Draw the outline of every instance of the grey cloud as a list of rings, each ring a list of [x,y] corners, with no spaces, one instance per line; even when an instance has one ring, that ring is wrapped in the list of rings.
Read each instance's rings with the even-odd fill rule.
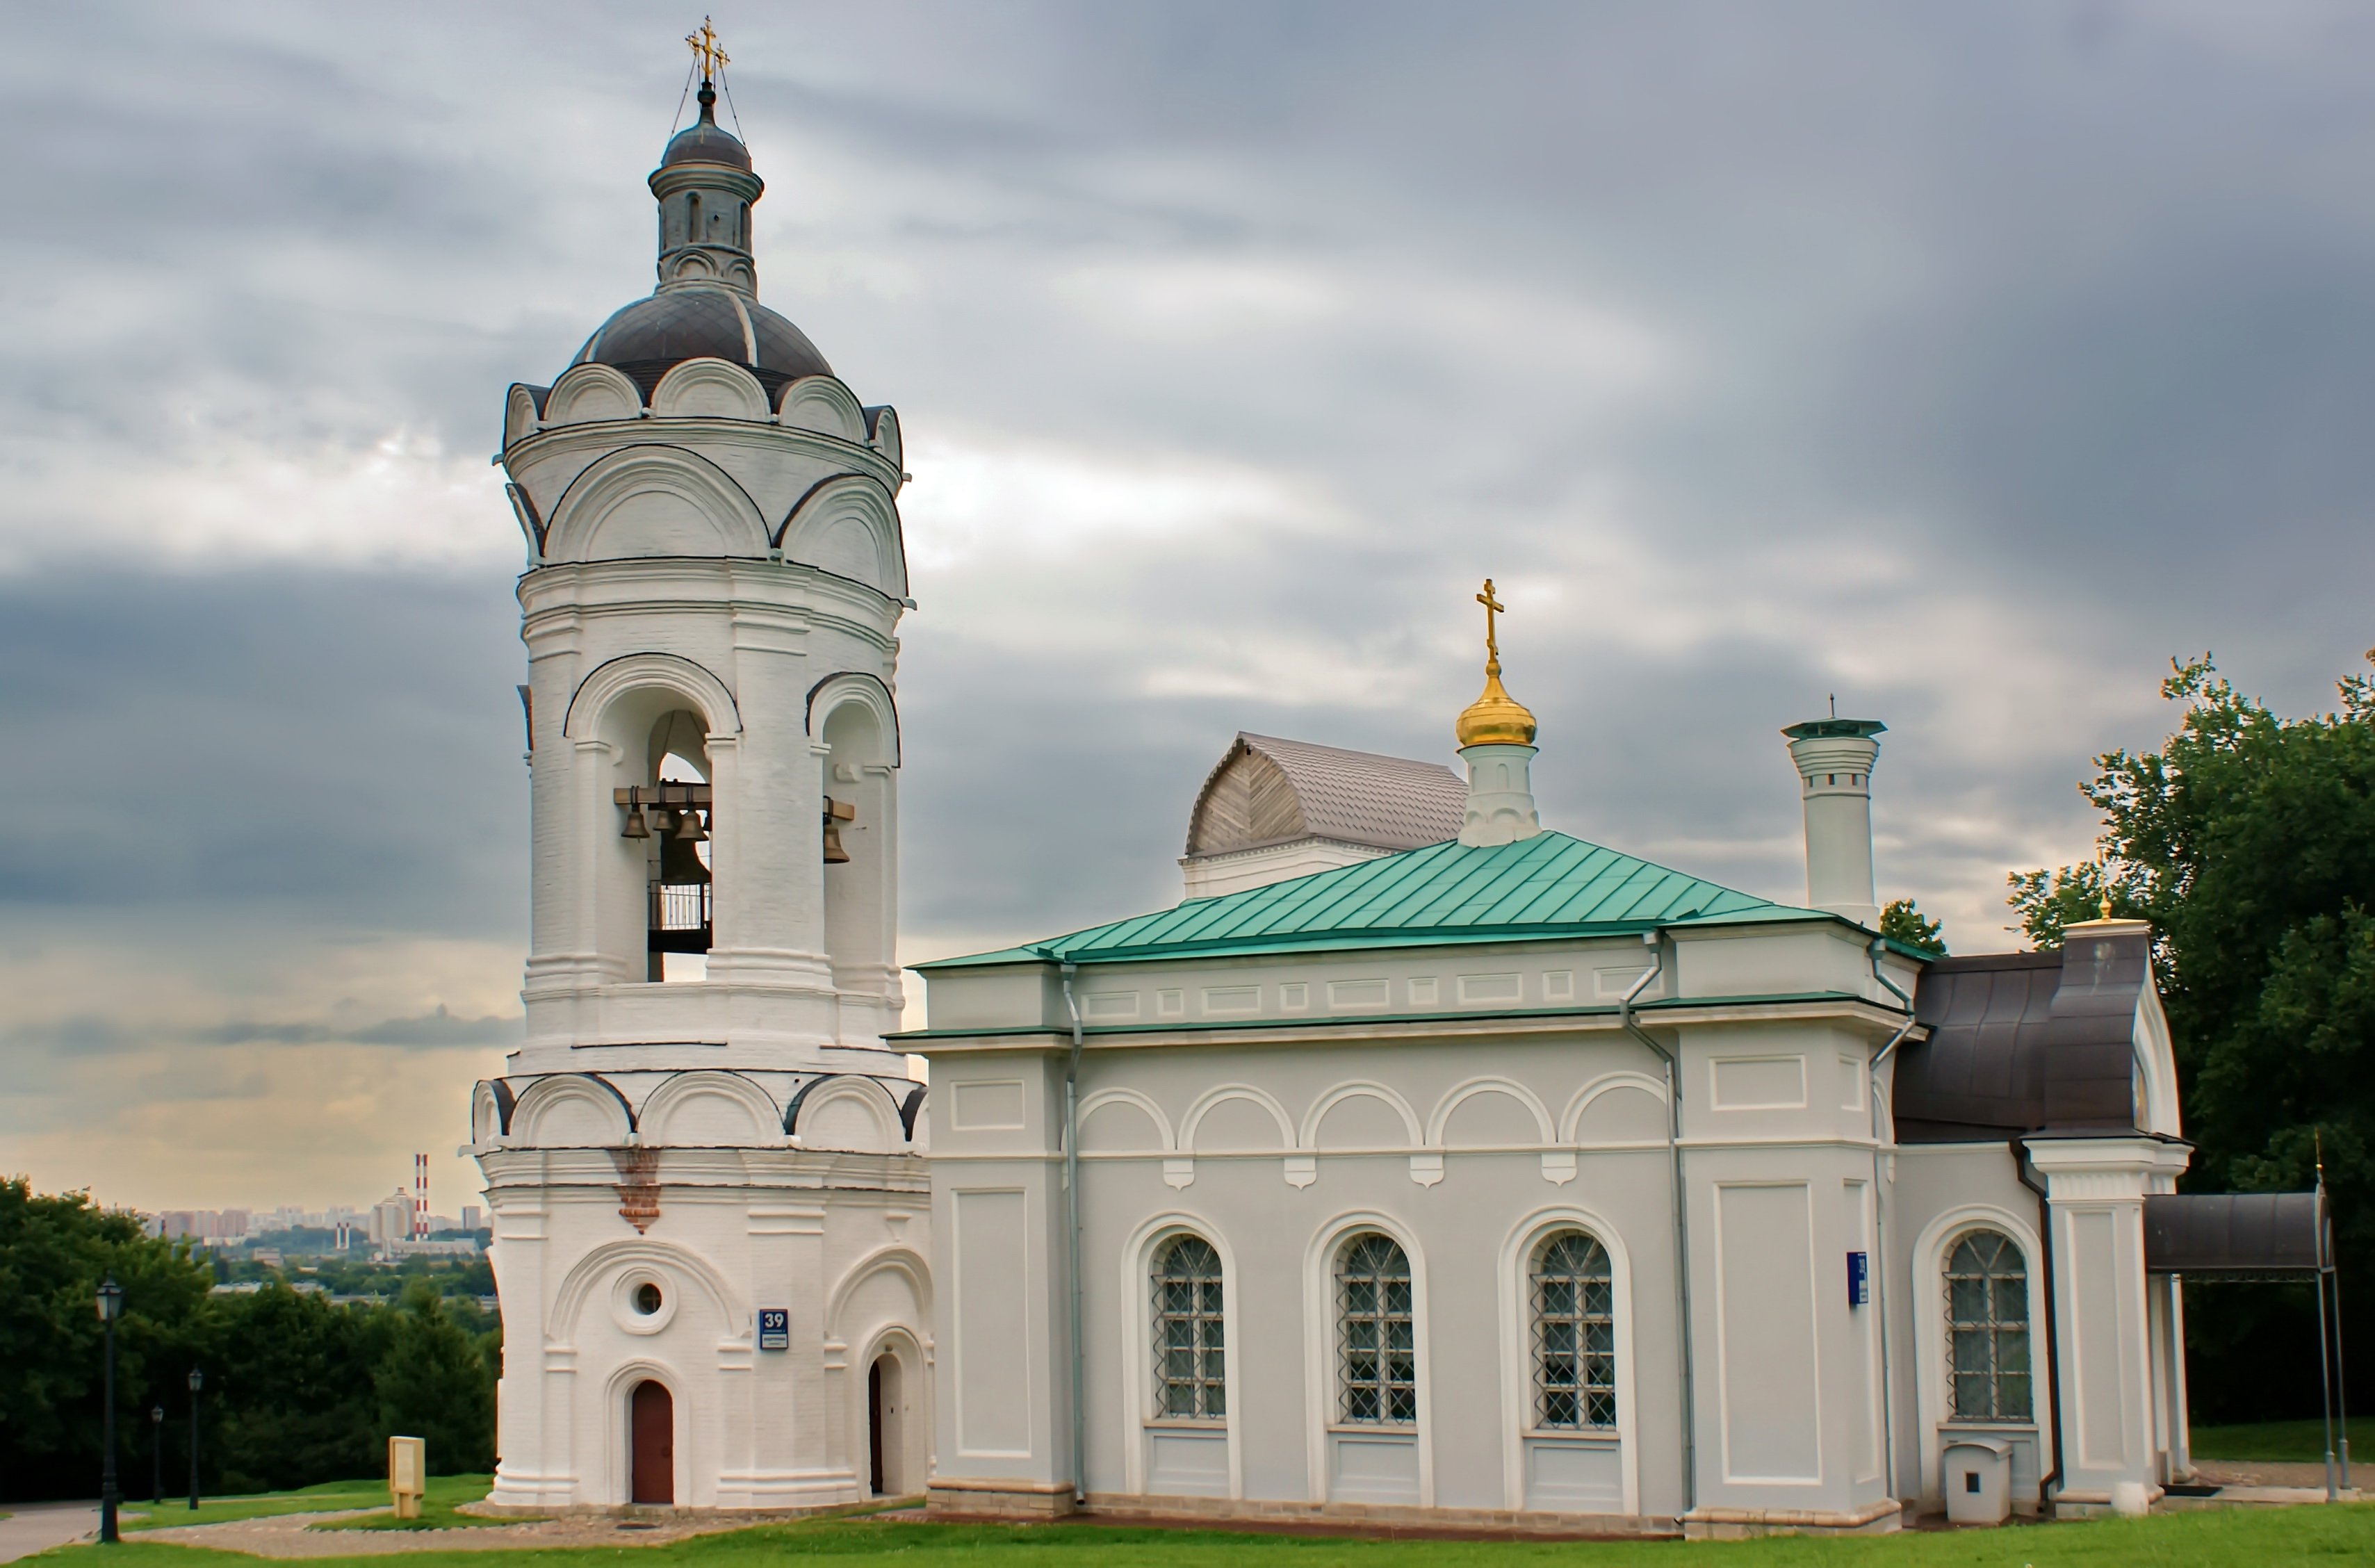
[[[463,1017],[453,1015],[441,1004],[433,1012],[417,1017],[392,1019],[359,1025],[313,1020],[274,1022],[244,1020],[231,1021],[194,1031],[193,1039],[210,1044],[311,1044],[335,1043],[416,1047],[447,1047],[513,1044],[520,1038],[522,1020],[518,1017]]]
[[[1128,514],[1035,550],[996,537],[916,572],[922,610],[903,628],[904,903],[912,943],[1059,930],[1168,901],[1189,796],[1238,727],[1438,758],[1477,678],[1466,596],[1475,577],[1542,581],[1511,612],[1510,683],[1544,721],[1537,783],[1553,822],[1777,897],[1796,895],[1796,801],[1774,729],[1838,696],[1891,725],[1879,778],[1884,882],[1956,911],[1958,948],[1993,942],[2003,869],[2086,849],[2091,819],[2071,787],[2097,749],[2154,739],[2162,659],[2215,645],[2240,682],[2293,709],[2317,704],[2367,642],[2369,463],[2354,420],[2375,397],[2375,18],[2345,4],[1922,6],[1803,5],[916,6],[731,18],[736,104],[770,189],[758,212],[762,295],[802,324],[863,398],[901,407],[917,481],[904,501],[919,538],[944,514],[957,447],[1256,472],[1292,498],[1273,518],[1212,518],[1153,539]],[[639,5],[185,7],[123,1],[0,20],[0,132],[30,154],[0,171],[0,542],[35,563],[0,584],[0,775],[16,814],[0,844],[0,913],[73,934],[127,911],[359,943],[419,936],[525,945],[526,867],[507,517],[486,497],[488,554],[400,571],[333,564],[296,545],[170,571],[100,552],[106,475],[160,475],[151,536],[187,529],[176,477],[207,475],[224,450],[364,453],[398,430],[474,454],[492,447],[504,383],[548,380],[607,312],[650,287],[646,171],[683,70],[672,23]],[[247,1041],[496,1044],[503,1019],[325,1020],[257,1003]],[[1593,324],[1648,347],[1654,372],[1617,373],[1591,348]],[[107,71],[57,68],[98,46]]]

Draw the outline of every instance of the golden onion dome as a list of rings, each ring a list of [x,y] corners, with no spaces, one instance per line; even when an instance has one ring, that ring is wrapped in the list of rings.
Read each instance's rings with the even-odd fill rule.
[[[1524,706],[1510,697],[1502,685],[1498,659],[1488,661],[1484,689],[1479,698],[1459,714],[1455,728],[1459,748],[1482,745],[1531,745],[1538,728],[1534,715]]]
[[[1455,730],[1459,748],[1482,745],[1531,745],[1538,728],[1533,713],[1509,696],[1502,685],[1495,615],[1505,608],[1496,599],[1493,581],[1487,578],[1476,600],[1485,607],[1487,622],[1487,656],[1484,689],[1479,698],[1459,715]]]

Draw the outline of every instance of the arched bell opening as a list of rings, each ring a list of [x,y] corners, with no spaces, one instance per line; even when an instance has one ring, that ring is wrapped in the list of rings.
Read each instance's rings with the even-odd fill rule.
[[[603,714],[599,731],[613,758],[608,828],[597,833],[603,949],[619,961],[624,978],[655,982],[703,981],[715,922],[711,835],[715,824],[707,719],[675,690],[647,688],[623,693]]]
[[[652,726],[646,752],[652,803],[646,811],[647,979],[656,982],[704,980],[714,928],[714,883],[708,819],[715,815],[704,728],[699,716],[679,707],[661,714]]]
[[[891,740],[874,709],[860,701],[840,702],[826,717],[821,734],[828,749],[820,819],[820,855],[823,865],[825,940],[837,988],[869,996],[882,994],[892,983],[895,866],[895,799]]]

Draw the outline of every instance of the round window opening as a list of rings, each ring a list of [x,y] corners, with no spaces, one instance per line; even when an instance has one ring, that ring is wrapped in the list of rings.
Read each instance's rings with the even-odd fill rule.
[[[647,1316],[656,1314],[663,1304],[663,1294],[656,1283],[645,1282],[636,1287],[632,1299],[634,1309],[638,1314]]]

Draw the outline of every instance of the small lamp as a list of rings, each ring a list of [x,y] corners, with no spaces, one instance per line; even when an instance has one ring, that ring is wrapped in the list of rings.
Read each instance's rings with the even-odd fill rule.
[[[103,1323],[114,1323],[120,1316],[124,1290],[109,1274],[97,1289],[96,1305],[98,1317]]]

